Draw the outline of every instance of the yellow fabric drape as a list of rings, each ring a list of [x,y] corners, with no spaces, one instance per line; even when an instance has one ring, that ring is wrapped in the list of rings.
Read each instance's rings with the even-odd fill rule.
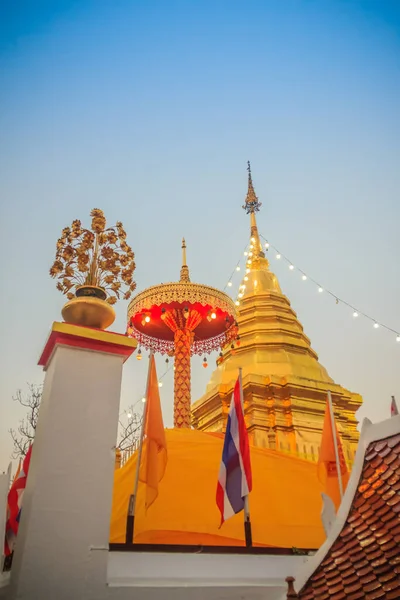
[[[157,374],[154,356],[152,353],[150,357],[148,386],[146,402],[144,435],[145,435],[139,472],[139,480],[146,485],[146,493],[145,506],[146,510],[152,505],[158,495],[158,491],[159,483],[164,476],[167,462],[167,447],[162,415]]]
[[[139,543],[172,544],[230,545],[244,545],[243,513],[234,516],[219,529],[219,514],[215,499],[215,492],[223,443],[223,435],[208,433],[187,429],[165,430],[168,452],[168,465],[163,479],[159,485],[159,495],[156,502],[145,512],[145,488],[140,484],[136,507],[134,542]],[[320,516],[322,504],[321,495],[323,488],[317,477],[316,464],[271,450],[251,447],[253,487],[249,500],[254,545],[288,548],[318,548],[325,539]],[[123,467],[115,471],[113,502],[110,538],[110,542],[124,542],[127,508],[136,466],[136,454]]]

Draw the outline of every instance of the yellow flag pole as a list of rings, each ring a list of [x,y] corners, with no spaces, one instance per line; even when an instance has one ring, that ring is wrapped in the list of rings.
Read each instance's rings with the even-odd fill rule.
[[[135,511],[138,488],[140,468],[145,430],[147,413],[149,389],[151,370],[151,362],[154,352],[151,350],[149,357],[149,363],[147,381],[145,399],[145,405],[143,413],[140,436],[139,441],[138,454],[136,466],[133,494],[130,495],[128,509],[126,527],[126,535],[125,544],[132,544],[134,536],[134,527]]]

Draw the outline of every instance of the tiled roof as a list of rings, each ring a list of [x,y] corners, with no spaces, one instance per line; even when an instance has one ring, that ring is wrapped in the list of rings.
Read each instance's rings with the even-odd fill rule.
[[[362,472],[350,510],[344,526],[323,560],[300,591],[298,597],[302,600],[366,600],[384,599],[391,600],[400,599],[400,433],[371,443],[366,450]]]

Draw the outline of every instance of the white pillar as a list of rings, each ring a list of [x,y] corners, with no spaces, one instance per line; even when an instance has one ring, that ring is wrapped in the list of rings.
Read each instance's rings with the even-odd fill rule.
[[[11,577],[11,597],[23,600],[42,600],[49,598],[56,600],[78,600],[99,590],[98,598],[104,594],[106,582],[106,567],[107,553],[100,548],[108,548],[120,392],[123,362],[134,350],[136,342],[122,335],[59,323],[55,323],[40,362],[46,370],[42,401],[33,449]]]

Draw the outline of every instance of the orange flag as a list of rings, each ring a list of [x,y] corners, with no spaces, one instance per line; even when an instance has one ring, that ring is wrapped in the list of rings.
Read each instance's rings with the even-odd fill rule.
[[[340,470],[342,478],[343,493],[348,482],[349,475],[345,459],[339,434],[336,423],[332,423],[328,402],[327,400],[322,434],[318,465],[318,477],[325,486],[325,492],[333,501],[337,509],[340,505],[341,501],[338,476],[335,453],[333,431],[335,429],[339,458]]]
[[[146,497],[145,504],[147,510],[158,496],[158,486],[164,475],[167,462],[167,451],[165,434],[160,401],[158,381],[154,356],[152,353],[150,359],[148,385],[146,403],[143,451],[139,474],[139,478],[141,482],[146,484]]]

